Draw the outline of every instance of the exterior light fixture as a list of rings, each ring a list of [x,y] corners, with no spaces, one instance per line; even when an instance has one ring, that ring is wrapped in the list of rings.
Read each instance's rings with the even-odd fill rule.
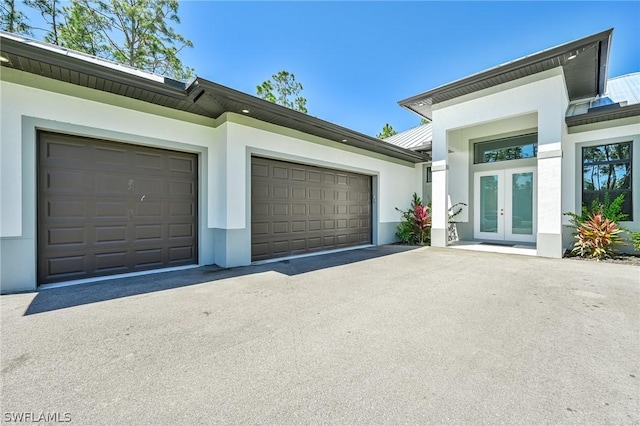
[[[251,112],[247,109],[242,109],[241,112],[247,114]]]
[[[342,142],[347,142],[347,139],[342,139]]]
[[[573,53],[573,51],[567,59],[567,61],[574,59],[577,57],[577,52]]]
[[[5,63],[7,63],[11,61],[6,57],[2,55],[0,55],[0,62]]]

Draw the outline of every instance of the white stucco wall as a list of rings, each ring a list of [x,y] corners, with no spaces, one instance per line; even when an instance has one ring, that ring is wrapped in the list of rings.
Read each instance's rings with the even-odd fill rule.
[[[250,164],[252,155],[339,169],[365,174],[373,177],[373,244],[385,244],[395,241],[394,230],[401,216],[394,207],[407,208],[414,192],[421,193],[421,178],[416,176],[422,170],[413,164],[374,155],[358,149],[344,150],[342,145],[334,143],[325,143],[319,138],[296,137],[297,132],[262,123],[243,116],[227,113],[228,120],[222,127],[228,141],[226,149],[226,163],[227,175],[224,200],[226,208],[225,220],[216,224],[220,227],[231,230],[246,230],[246,236],[241,243],[246,246],[239,253],[250,253]],[[235,260],[230,264],[246,264],[247,258]],[[246,194],[240,198],[238,194]]]
[[[26,86],[3,80],[0,84],[1,101],[0,142],[0,279],[3,292],[34,289],[36,284],[36,136],[37,129],[195,153],[200,157],[199,184],[199,264],[211,264],[214,260],[212,233],[208,230],[217,217],[218,206],[213,201],[215,197],[214,176],[209,173],[209,159],[212,154],[209,149],[215,147],[215,128],[205,125],[191,123],[103,103]],[[11,70],[3,70],[3,79],[9,75],[21,78],[23,73]],[[134,108],[139,101],[125,100]],[[64,87],[64,83],[54,82],[57,88]],[[27,80],[43,80],[34,75]],[[210,120],[212,126],[216,120]]]
[[[601,127],[603,124],[582,126],[571,129],[571,133],[565,134],[563,138],[563,155],[562,164],[564,180],[562,180],[564,197],[562,206],[563,212],[579,212],[581,208],[582,174],[582,160],[581,155],[583,147],[622,142],[632,142],[632,186],[633,190],[632,197],[634,217],[632,221],[625,221],[622,225],[630,231],[640,231],[640,181],[640,117],[635,117],[629,120],[618,120],[607,122],[608,128],[592,129],[596,127]],[[564,225],[569,224],[568,217],[564,217]]]
[[[114,141],[196,153],[200,158],[199,183],[199,265],[217,263],[225,267],[250,264],[250,158],[253,154],[373,175],[374,188],[373,235],[375,245],[395,241],[394,231],[400,216],[394,207],[407,208],[413,192],[421,192],[420,168],[410,163],[373,153],[234,114],[227,114],[216,120],[192,116],[152,105],[154,112],[142,112],[151,108],[149,104],[12,70],[3,70],[3,79],[0,83],[1,96],[0,147],[0,277],[2,292],[33,290],[36,286],[36,178],[37,130],[45,130]],[[50,85],[52,90],[43,90]]]
[[[569,103],[562,68],[557,68],[435,105],[433,109],[433,152],[434,174],[433,195],[434,217],[434,245],[446,245],[446,231],[448,196],[452,203],[463,202],[470,204],[469,177],[470,147],[468,142],[472,135],[485,133],[489,130],[498,135],[517,130],[517,122],[522,121],[522,131],[530,127],[528,120],[533,116],[537,117],[536,127],[538,134],[538,187],[543,189],[538,191],[538,239],[540,243],[540,234],[560,236],[562,229],[562,194],[561,143],[566,130],[563,117]],[[555,243],[553,256],[559,256],[561,251],[559,245]],[[468,221],[469,216],[464,214],[459,217],[458,221]]]

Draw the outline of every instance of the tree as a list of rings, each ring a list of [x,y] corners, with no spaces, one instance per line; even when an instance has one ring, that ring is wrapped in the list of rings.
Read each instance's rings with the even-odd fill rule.
[[[394,135],[398,133],[391,125],[387,123],[388,124],[385,124],[381,132],[376,137],[379,139],[385,139]]]
[[[421,118],[420,123],[420,125],[423,125],[431,123],[431,121],[425,118]]]
[[[306,103],[307,99],[299,95],[303,88],[302,84],[296,81],[294,74],[284,70],[273,75],[271,80],[264,81],[261,85],[257,86],[257,96],[270,102],[281,105],[285,107],[299,111],[303,113],[307,113]]]
[[[72,4],[63,9],[67,19],[61,30],[60,37],[60,44],[67,47],[84,51],[91,54],[97,54],[111,60],[155,73],[162,74],[177,80],[184,80],[193,75],[193,70],[183,65],[178,56],[183,48],[193,46],[192,42],[177,32],[170,26],[171,22],[179,23],[178,11],[179,5],[178,0],[74,0]]]
[[[66,19],[66,23],[59,28],[59,41],[67,48],[87,53],[96,56],[108,56],[105,38],[100,31],[100,25],[95,23],[94,17],[91,13],[84,5],[76,1],[70,5],[63,8]]]
[[[33,28],[45,32],[44,40],[47,42],[58,45],[60,44],[58,35],[61,24],[63,11],[59,6],[59,0],[25,0],[24,2],[26,5],[39,11],[47,27],[45,28]]]
[[[28,35],[32,34],[31,28],[27,22],[28,20],[27,16],[21,11],[16,8],[16,0],[1,0],[0,5],[0,29],[4,31]]]

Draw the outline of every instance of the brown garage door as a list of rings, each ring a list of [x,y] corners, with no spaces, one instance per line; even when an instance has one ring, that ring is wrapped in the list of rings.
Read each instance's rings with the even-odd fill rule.
[[[252,261],[367,244],[371,243],[371,177],[353,173],[268,159],[252,157]]]
[[[50,133],[40,132],[38,147],[38,278],[40,284],[68,280],[197,263],[196,245],[197,225],[197,155]]]

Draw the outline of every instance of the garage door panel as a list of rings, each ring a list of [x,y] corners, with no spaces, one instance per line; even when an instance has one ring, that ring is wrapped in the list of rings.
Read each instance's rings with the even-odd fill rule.
[[[274,199],[288,199],[289,197],[289,187],[279,186],[273,186],[272,189],[272,195]]]
[[[173,224],[169,225],[169,238],[175,238],[194,237],[194,228],[193,224],[190,223],[186,224]]]
[[[330,249],[370,243],[370,207],[364,204],[370,203],[360,194],[367,192],[369,177],[317,167],[254,157],[252,161],[252,260],[258,260]]]
[[[305,221],[292,221],[291,228],[291,232],[306,232],[307,230],[307,222]]]
[[[125,272],[127,268],[127,261],[128,257],[127,252],[119,251],[120,252],[106,253],[95,253],[95,270],[100,272],[113,271]]]
[[[322,180],[322,175],[320,172],[314,171],[308,171],[307,175],[308,177],[308,182],[313,183],[313,182],[318,183],[320,183]]]
[[[291,174],[292,180],[303,181],[305,181],[306,175],[306,173],[304,169],[292,168],[291,170]]]
[[[293,187],[291,192],[292,196],[292,199],[297,200],[302,200],[306,199],[306,190],[305,188],[297,187]]]
[[[323,175],[323,182],[332,186],[336,184],[336,177],[335,173],[329,172],[324,172]]]
[[[93,240],[96,244],[105,243],[116,243],[121,244],[126,242],[126,236],[127,232],[126,225],[118,225],[114,226],[95,226],[95,236]]]
[[[272,225],[272,232],[274,235],[277,234],[288,234],[289,232],[289,223],[284,221],[280,221],[278,222],[274,222]]]
[[[119,173],[100,173],[95,175],[95,186],[87,192],[92,193],[97,193],[108,196],[112,196],[116,195],[121,196],[133,190],[134,181]],[[83,179],[90,173],[85,170],[82,174],[78,174],[78,179]]]
[[[45,216],[49,221],[61,220],[74,220],[85,217],[85,202],[83,201],[72,199],[60,199],[56,200],[50,200],[46,201]]]
[[[270,224],[265,222],[257,222],[253,224],[252,229],[252,235],[255,236],[266,236],[270,235]]]
[[[94,218],[97,219],[108,219],[124,221],[128,221],[130,216],[129,201],[96,201],[94,205],[95,209]]]
[[[191,197],[195,196],[195,185],[193,181],[170,181],[169,184],[169,194],[172,196],[179,196],[177,197],[184,196]]]
[[[293,204],[292,207],[292,215],[295,216],[306,216],[307,212],[307,205],[305,204]]]
[[[163,161],[164,159],[162,155],[149,153],[145,153],[135,152],[134,155],[134,166],[139,168],[148,169],[162,170],[163,166]]]
[[[52,140],[42,152],[44,154],[42,157],[44,161],[51,160],[60,160],[64,162],[74,162],[83,163],[85,156],[83,152],[84,145],[76,143],[57,141]]]
[[[166,196],[166,180],[160,176],[148,178],[140,177],[133,179],[131,190],[136,197],[145,197],[144,199],[155,197],[160,197],[164,195]]]
[[[186,202],[182,201],[178,202],[174,201],[169,201],[169,216],[174,217],[195,216],[195,202]],[[148,207],[150,203],[149,202],[140,205],[143,206]]]
[[[289,216],[289,204],[278,203],[274,203],[272,211],[273,211],[273,216]]]
[[[145,196],[144,201],[136,200],[134,210],[136,219],[145,219],[147,218],[156,219],[163,216],[163,207],[166,203],[162,201],[148,201]],[[183,208],[185,210],[191,211],[191,206],[188,202]],[[169,216],[175,216],[174,214]]]
[[[61,227],[59,228],[51,228],[48,230],[47,241],[47,245],[51,246],[55,245],[59,246],[63,245],[67,246],[80,244],[84,244],[86,240],[85,229],[84,227]]]
[[[47,259],[48,269],[50,275],[62,275],[66,277],[84,275],[85,261],[87,255],[79,254],[78,255],[74,255],[58,257]]]
[[[185,158],[180,158],[172,156],[169,156],[169,164],[168,169],[173,172],[177,172],[196,173],[197,162],[193,159]]]
[[[195,255],[194,251],[194,247],[189,245],[190,246],[176,247],[171,247],[169,250],[169,261],[171,264],[182,263],[190,261]]]
[[[272,177],[276,179],[288,179],[289,177],[289,171],[287,167],[272,166]]]
[[[269,166],[266,164],[252,164],[252,176],[259,177],[268,177],[269,175]]]
[[[113,166],[126,167],[128,158],[126,150],[122,149],[102,147],[97,147],[95,150],[96,158],[95,165],[104,165]]]
[[[272,251],[274,254],[281,255],[285,255],[290,251],[289,248],[289,243],[288,239],[283,241],[275,241],[271,244],[272,246]]]
[[[135,263],[134,268],[146,267],[153,266],[159,266],[163,264],[162,259],[162,248],[153,248],[151,249],[139,250],[135,250]]]
[[[41,132],[39,136],[38,223],[38,279],[40,284],[52,282],[196,263],[197,251],[197,155],[57,134]]]
[[[321,248],[322,246],[322,238],[320,237],[311,237],[307,239],[307,242],[309,250],[316,250]]]

